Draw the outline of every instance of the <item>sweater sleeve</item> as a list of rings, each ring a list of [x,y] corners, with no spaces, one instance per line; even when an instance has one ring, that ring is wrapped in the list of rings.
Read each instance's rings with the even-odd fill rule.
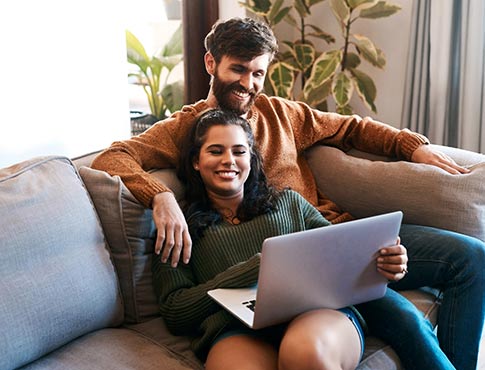
[[[99,154],[94,160],[91,166],[96,169],[108,172],[111,176],[119,176],[123,182],[133,194],[145,207],[149,208],[155,195],[161,192],[170,191],[167,186],[154,178],[148,171],[155,169],[175,168],[178,163],[181,144],[199,112],[207,108],[206,103],[202,101],[192,106],[186,106],[179,112],[175,113],[170,117],[153,125],[146,132],[127,140],[114,142],[111,146]]]
[[[189,265],[180,264],[177,268],[173,268],[167,263],[162,263],[159,258],[154,258],[153,269],[153,275],[155,291],[159,299],[160,312],[171,332],[176,335],[184,335],[193,334],[204,319],[222,309],[221,307],[207,295],[207,291],[216,288],[228,288],[247,287],[257,283],[260,259],[260,254],[258,253],[246,261],[235,265],[217,275],[212,279],[198,285]]]
[[[429,140],[424,136],[406,129],[400,130],[389,125],[375,120],[369,117],[362,118],[357,115],[344,116],[336,113],[324,112],[313,109],[305,103],[279,100],[285,112],[285,116],[289,118],[292,125],[295,140],[299,149],[303,151],[318,143],[336,147],[346,151],[354,148],[362,151],[380,155],[394,157],[401,159],[410,160],[413,152],[420,146],[424,144],[429,144]]]

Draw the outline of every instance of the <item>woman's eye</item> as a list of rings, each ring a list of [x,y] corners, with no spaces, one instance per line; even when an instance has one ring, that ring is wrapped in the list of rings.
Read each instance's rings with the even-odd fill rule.
[[[232,154],[240,156],[242,155],[245,155],[246,153],[246,151],[242,150],[240,151],[236,151]]]
[[[221,153],[221,151],[217,150],[213,150],[209,151],[210,154],[215,155],[220,155]]]

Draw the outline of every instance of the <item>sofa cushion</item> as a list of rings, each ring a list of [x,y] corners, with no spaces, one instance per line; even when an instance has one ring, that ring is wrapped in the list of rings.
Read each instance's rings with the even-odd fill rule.
[[[44,157],[34,159],[0,170],[0,298],[0,369],[16,368],[33,360],[82,335],[104,327],[120,325],[123,315],[121,300],[115,272],[105,242],[100,223],[90,198],[70,160],[62,157]]]
[[[315,176],[319,189],[330,199],[357,218],[398,210],[403,210],[405,223],[425,225],[463,233],[485,240],[485,159],[484,155],[454,148],[434,146],[456,159],[458,163],[471,169],[470,174],[452,175],[437,167],[401,161],[388,163],[386,158],[366,156],[371,159],[354,157],[332,147],[317,146],[308,152],[308,159]]]
[[[202,365],[194,366],[193,362],[189,363],[181,361],[179,357],[174,355],[170,350],[145,336],[132,330],[121,328],[114,329],[103,329],[84,336],[62,347],[50,354],[21,369],[24,370],[105,370],[109,369],[124,370],[186,370],[203,369]]]
[[[138,323],[153,318],[159,314],[158,306],[152,283],[151,260],[154,253],[154,241],[156,237],[156,230],[152,218],[152,211],[144,207],[129,191],[118,176],[111,176],[105,172],[96,170],[86,167],[81,167],[79,171],[93,200],[103,226],[121,284],[125,310],[125,322],[130,323]],[[173,171],[165,170],[160,170],[153,173],[157,177],[174,190],[178,200],[182,194],[182,188]]]

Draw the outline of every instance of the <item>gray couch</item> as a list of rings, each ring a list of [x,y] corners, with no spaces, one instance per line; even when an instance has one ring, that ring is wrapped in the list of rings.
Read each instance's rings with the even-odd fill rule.
[[[118,178],[89,168],[93,155],[72,160],[62,157],[37,158],[0,170],[0,366],[2,370],[16,369],[138,369],[204,369],[189,348],[191,338],[171,336],[158,312],[152,286],[150,269],[155,231],[151,218],[151,211],[143,208]],[[432,225],[456,230],[485,239],[485,211],[484,190],[485,156],[452,148],[443,148],[461,163],[472,168],[470,175],[451,176],[436,168],[401,162],[385,162],[385,158],[362,158],[362,153],[345,154],[335,148],[317,147],[307,154],[321,189],[344,208],[358,217],[399,209],[403,210],[406,222]],[[377,339],[369,336],[366,340],[365,356],[358,369],[401,369],[399,360],[391,348]],[[439,299],[433,290],[403,292],[434,322],[438,311]],[[154,175],[171,185],[177,196],[181,198],[181,187],[172,171],[155,171]]]

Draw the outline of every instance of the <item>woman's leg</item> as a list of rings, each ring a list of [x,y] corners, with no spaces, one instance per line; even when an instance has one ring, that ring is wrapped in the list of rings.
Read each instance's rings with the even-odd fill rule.
[[[297,317],[290,323],[280,345],[279,354],[279,370],[311,370],[316,369],[320,370],[355,369],[360,361],[361,353],[361,338],[355,326],[346,314],[336,310],[322,309],[308,312]]]
[[[277,370],[277,351],[275,346],[255,336],[243,334],[232,335],[219,340],[210,350],[206,361],[205,368],[209,370]]]
[[[443,297],[438,318],[438,337],[440,346],[457,369],[462,370],[476,369],[479,344],[484,323],[485,309],[485,243],[477,239],[453,232],[427,227],[411,225],[403,225],[400,234],[403,245],[407,248],[409,257],[408,266],[409,274],[399,282],[389,285],[394,289],[399,290],[412,289],[424,286],[432,286],[442,289]]]

